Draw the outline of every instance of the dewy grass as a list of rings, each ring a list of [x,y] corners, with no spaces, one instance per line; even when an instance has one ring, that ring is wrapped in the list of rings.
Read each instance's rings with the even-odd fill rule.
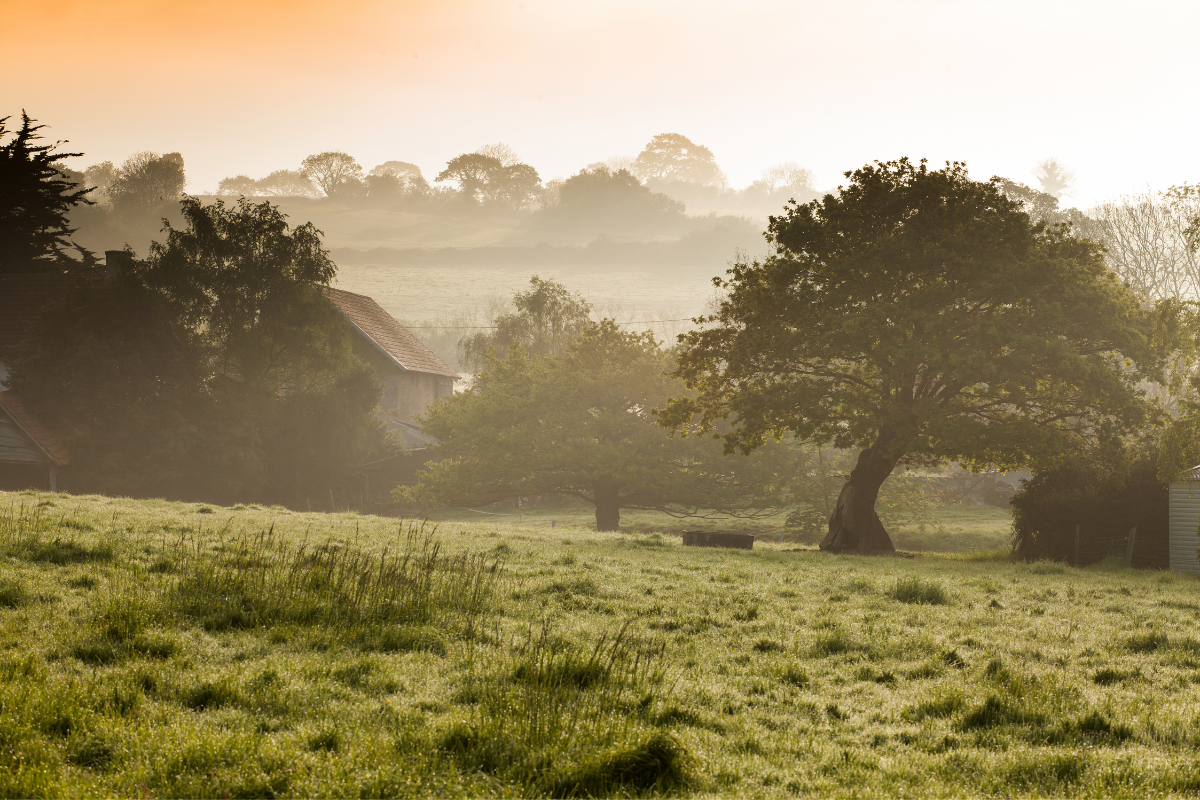
[[[499,563],[477,554],[443,555],[433,531],[413,524],[406,529],[404,547],[395,554],[386,550],[376,555],[331,542],[318,546],[293,546],[273,536],[273,531],[240,536],[223,544],[221,553],[213,554],[182,547],[175,561],[180,577],[173,593],[173,607],[198,621],[207,630],[268,627],[287,623],[360,631],[392,625],[422,626],[451,611],[471,617],[483,610]],[[400,646],[393,649],[426,649],[419,646]]]
[[[944,588],[938,583],[915,576],[898,578],[888,595],[903,603],[914,604],[943,605],[949,603],[949,598]]]
[[[1198,608],[1196,579],[1128,570],[1059,568],[926,555],[904,560],[831,557],[761,540],[751,552],[683,548],[665,527],[658,547],[634,547],[628,534],[605,534],[535,516],[477,523],[444,522],[436,532],[373,517],[221,507],[31,493],[0,495],[0,600],[0,631],[0,796],[407,796],[1176,796],[1200,790],[1200,635],[1191,635]]]

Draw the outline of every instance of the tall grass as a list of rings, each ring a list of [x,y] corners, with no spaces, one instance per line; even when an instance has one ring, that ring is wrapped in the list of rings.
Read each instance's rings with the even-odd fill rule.
[[[524,639],[468,677],[457,698],[471,707],[470,717],[447,729],[438,746],[463,768],[494,776],[528,796],[591,797],[666,792],[687,788],[697,783],[693,757],[672,733],[653,727],[651,709],[662,694],[664,644],[635,638],[628,622],[614,633],[602,633],[589,651],[558,637],[549,621],[527,631]]]
[[[292,545],[274,535],[274,529],[229,538],[215,553],[196,541],[179,545],[174,566],[180,576],[169,597],[173,609],[199,621],[205,629],[258,628],[281,624],[314,625],[342,631],[359,631],[388,625],[421,626],[450,615],[465,619],[470,627],[486,607],[500,564],[496,558],[474,553],[445,555],[434,533],[422,523],[410,523],[401,529],[403,544],[395,553],[387,549],[378,554],[331,542],[316,546]]]

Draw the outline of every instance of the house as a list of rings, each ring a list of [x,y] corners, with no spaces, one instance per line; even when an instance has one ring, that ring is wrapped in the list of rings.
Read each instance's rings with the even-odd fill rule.
[[[370,297],[325,286],[321,291],[356,331],[355,352],[374,366],[385,387],[377,416],[384,421],[389,429],[398,433],[408,451],[423,451],[433,444],[432,439],[421,433],[416,419],[431,403],[454,392],[454,384],[460,377],[452,368],[423,344]]]
[[[459,375],[368,296],[323,286],[319,289],[355,330],[354,351],[375,368],[385,387],[376,415],[399,436],[407,453],[401,457],[359,467],[369,485],[372,473],[388,483],[411,482],[417,468],[428,459],[433,439],[421,433],[417,419],[429,404],[452,393]],[[0,488],[39,487],[57,489],[60,470],[71,461],[64,445],[6,385],[5,359],[30,333],[47,306],[64,297],[78,279],[60,274],[0,275]],[[127,254],[117,251],[106,253],[109,276],[118,273]]]
[[[0,274],[0,488],[14,489],[27,487],[57,489],[62,468],[70,463],[69,453],[58,437],[44,425],[6,385],[8,372],[6,361],[19,343],[29,334],[47,306],[64,297],[74,284],[76,278],[61,274]]]

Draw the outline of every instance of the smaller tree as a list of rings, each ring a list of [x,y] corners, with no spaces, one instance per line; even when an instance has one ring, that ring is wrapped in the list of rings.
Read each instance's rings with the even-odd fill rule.
[[[362,168],[352,156],[340,151],[328,151],[308,156],[303,159],[300,172],[307,179],[315,183],[326,196],[333,196],[344,190],[347,184],[362,183]]]
[[[217,196],[242,197],[257,197],[260,193],[258,181],[245,175],[239,175],[223,179],[218,183]]]
[[[557,199],[545,212],[548,218],[573,223],[583,223],[595,227],[639,227],[660,222],[665,218],[683,217],[684,204],[663,194],[653,192],[628,171],[623,169],[614,171],[603,165],[592,165],[567,179],[557,186]]]
[[[674,132],[655,135],[633,162],[633,172],[644,180],[679,181],[714,186],[724,186],[727,180],[718,166],[712,153],[706,146],[696,144],[684,136]]]
[[[115,208],[120,211],[136,213],[149,211],[165,203],[174,203],[182,196],[186,181],[183,156],[178,153],[169,153],[161,156],[152,152],[145,151],[133,154],[116,171],[115,176],[108,188],[108,193]]]
[[[82,154],[56,151],[59,144],[36,144],[42,137],[37,133],[44,128],[23,112],[21,128],[5,143],[7,117],[0,119],[0,273],[14,273],[58,269],[79,264],[64,253],[67,247],[76,247],[69,238],[74,231],[69,224],[67,213],[77,205],[90,203],[86,196],[90,190],[65,177],[60,161]]]
[[[414,164],[396,160],[383,163],[371,169],[368,175],[368,185],[372,186],[370,178],[389,178],[397,184],[400,192],[415,194],[423,194],[429,191],[429,184],[423,176],[419,167]]]
[[[1039,162],[1034,169],[1034,176],[1039,183],[1043,192],[1059,199],[1070,192],[1075,182],[1075,174],[1064,166],[1057,158],[1049,157]]]
[[[530,278],[530,291],[515,293],[513,300],[515,312],[497,316],[493,321],[493,330],[488,333],[477,333],[461,340],[459,344],[459,362],[469,370],[478,371],[486,366],[490,352],[503,359],[512,347],[520,347],[537,356],[559,353],[590,324],[591,304],[577,293],[571,293],[561,284],[553,280],[544,280],[535,275]]]
[[[779,502],[788,472],[769,458],[778,453],[769,449],[755,458],[723,457],[720,443],[709,437],[673,437],[656,423],[652,409],[682,388],[666,374],[673,361],[649,333],[622,333],[610,319],[589,326],[560,353],[538,358],[521,347],[512,347],[504,359],[492,354],[471,388],[438,402],[422,419],[422,430],[439,441],[441,459],[419,474],[417,487],[399,490],[404,499],[423,503],[467,505],[549,493],[573,496],[594,504],[598,531],[617,530],[622,508],[656,509],[678,514],[696,514],[701,509],[715,509],[734,514],[754,514]]]
[[[84,172],[84,186],[93,187],[90,200],[109,200],[109,188],[116,178],[117,172],[112,161],[104,161],[87,167]]]
[[[477,202],[486,196],[486,190],[492,177],[504,169],[502,162],[495,157],[475,153],[461,154],[448,162],[446,167],[435,179],[436,183],[448,180],[458,182],[460,196],[471,202]]]

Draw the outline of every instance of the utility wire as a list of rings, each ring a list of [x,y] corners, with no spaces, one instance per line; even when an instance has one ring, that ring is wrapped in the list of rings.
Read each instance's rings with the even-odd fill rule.
[[[408,330],[443,329],[466,330],[470,329],[481,330],[487,329],[488,330],[496,329],[497,326],[472,326],[450,325],[428,326],[420,326],[404,325]],[[675,319],[640,321],[618,322],[615,324],[622,325],[655,324],[657,323],[669,322],[692,321],[692,318],[684,318],[682,319]]]

